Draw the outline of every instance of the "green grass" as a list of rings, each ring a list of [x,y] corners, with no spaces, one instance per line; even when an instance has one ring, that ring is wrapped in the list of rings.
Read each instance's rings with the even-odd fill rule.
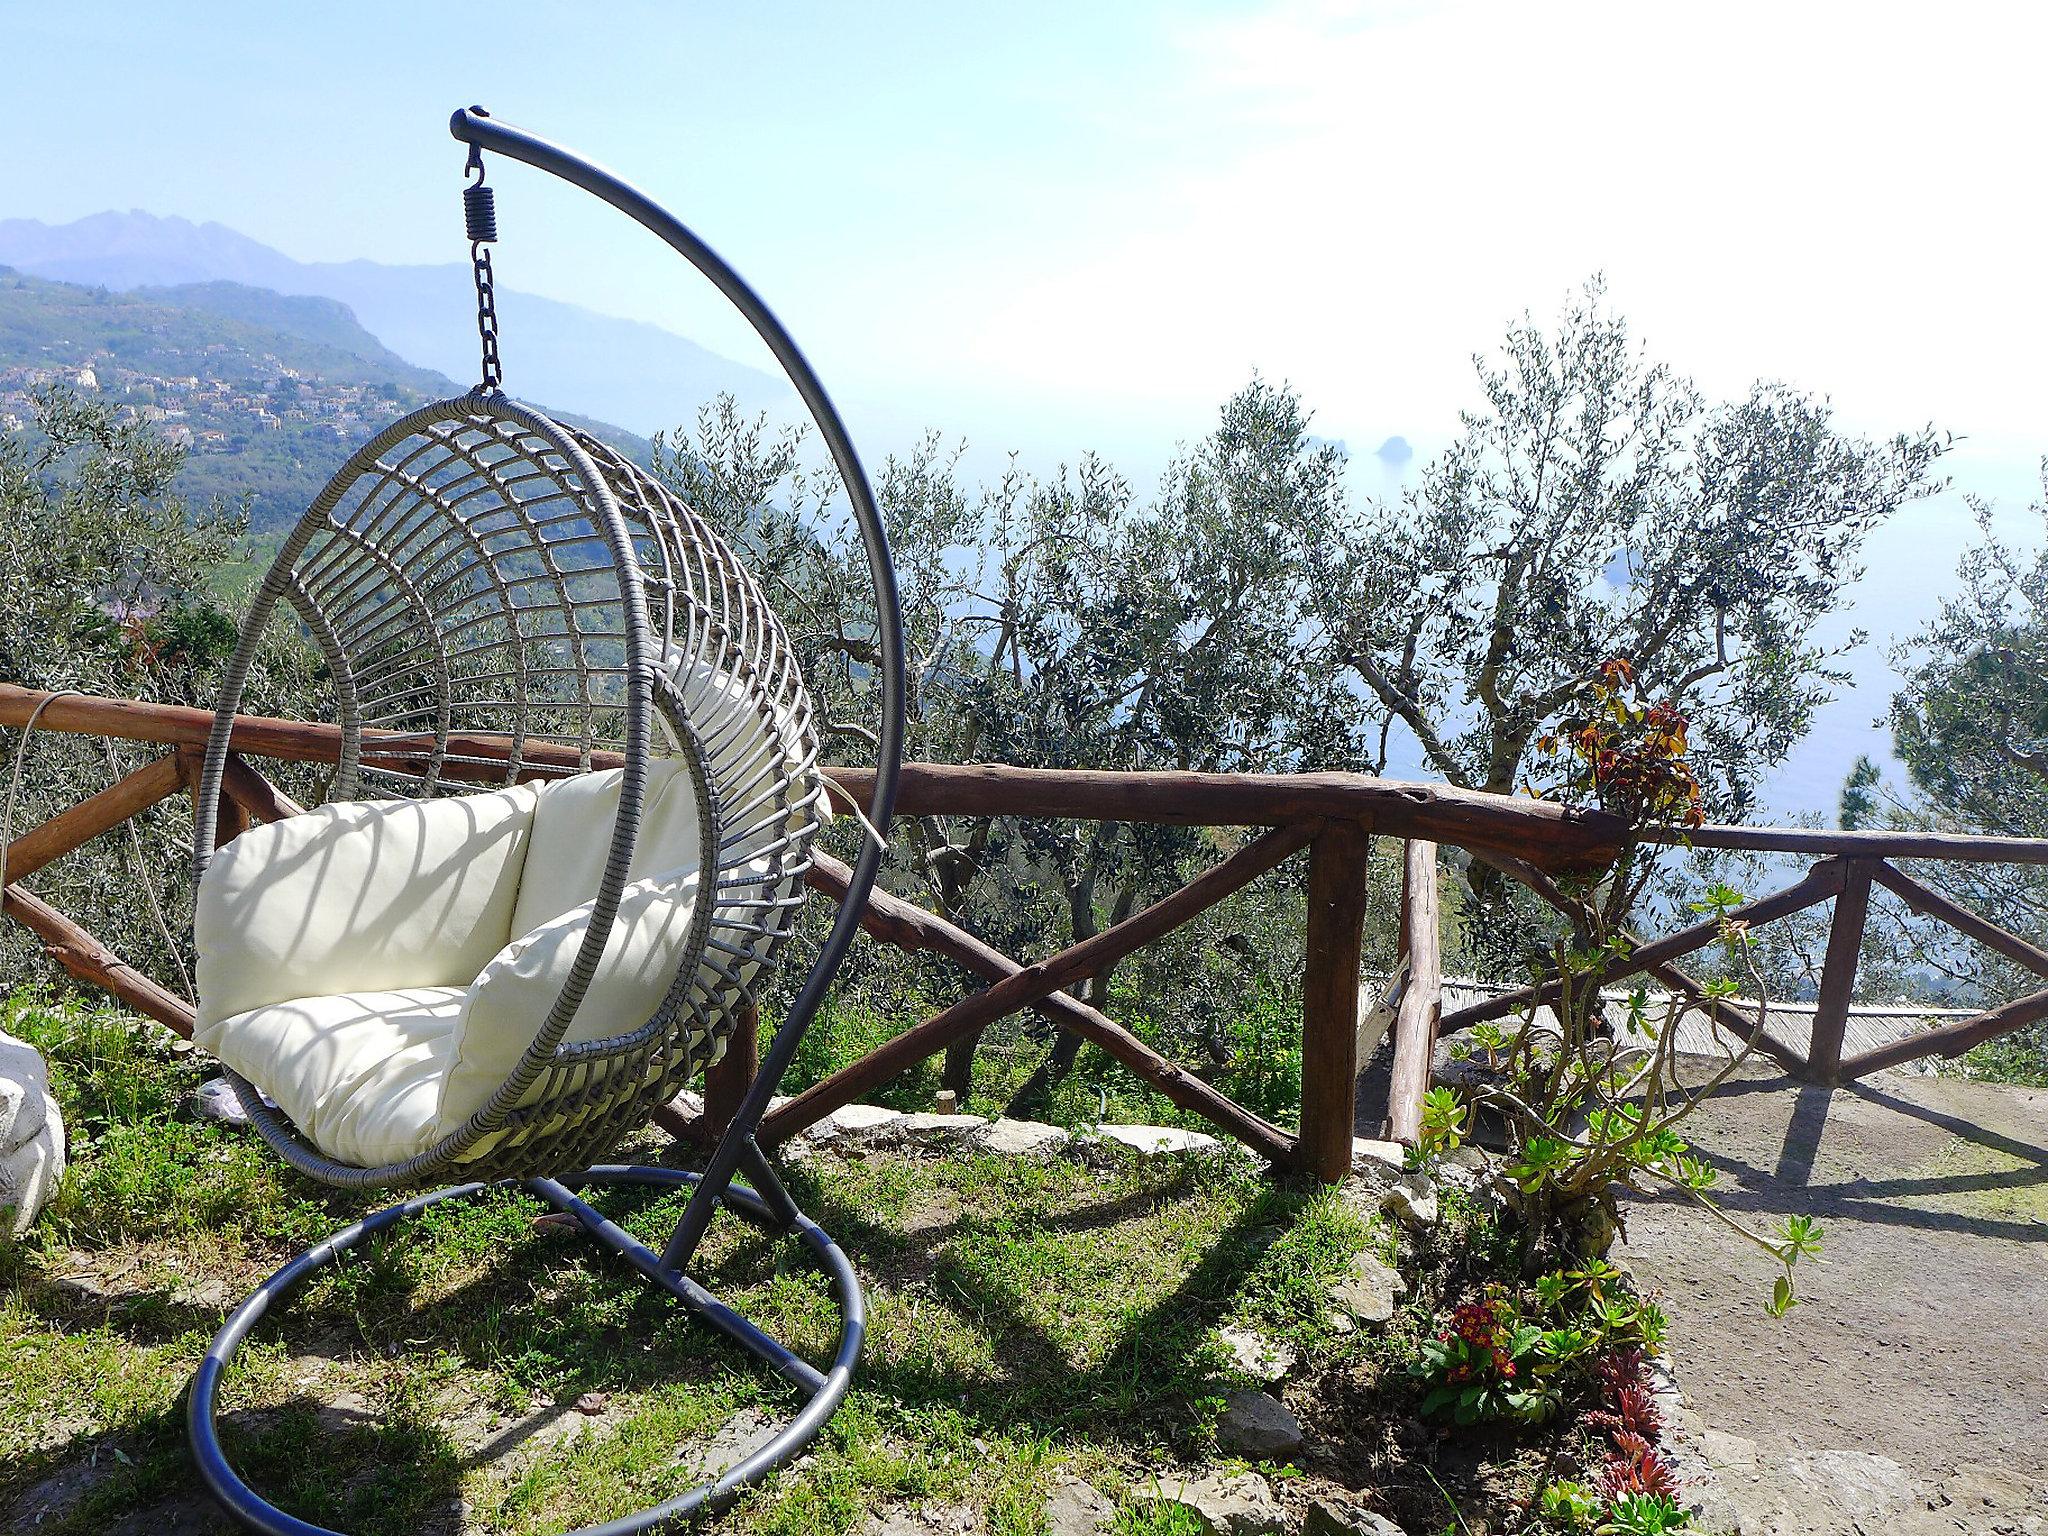
[[[902,1155],[795,1165],[796,1196],[855,1257],[869,1290],[870,1340],[855,1391],[811,1456],[721,1520],[726,1529],[794,1536],[847,1532],[882,1505],[960,1504],[990,1532],[1034,1534],[1051,1480],[1068,1469],[1121,1497],[1132,1533],[1158,1523],[1129,1490],[1152,1466],[1206,1454],[1231,1372],[1214,1332],[1227,1321],[1251,1322],[1326,1364],[1389,1347],[1383,1339],[1329,1334],[1322,1291],[1360,1248],[1392,1239],[1329,1192],[1267,1180],[1243,1157],[1148,1162],[1105,1155],[1086,1161]],[[604,1519],[679,1493],[693,1478],[678,1453],[744,1410],[786,1416],[793,1398],[742,1354],[699,1328],[589,1245],[533,1225],[537,1202],[500,1191],[434,1211],[320,1273],[282,1323],[261,1327],[228,1381],[224,1434],[251,1481],[293,1513],[320,1523],[407,1536],[451,1526],[459,1499],[472,1529],[527,1533]],[[204,1060],[169,1049],[161,1033],[113,1011],[16,999],[0,1024],[45,1049],[75,1142],[72,1174],[30,1239],[0,1247],[0,1519],[26,1521],[30,1490],[80,1484],[37,1529],[50,1534],[103,1530],[118,1513],[199,1497],[178,1424],[184,1384],[225,1307],[295,1249],[375,1203],[320,1190],[284,1170],[253,1137],[194,1120],[185,1106]],[[698,1276],[811,1359],[829,1354],[836,1312],[794,1245],[721,1220]],[[597,1202],[632,1231],[658,1243],[681,1198],[619,1191]],[[570,1411],[587,1394],[602,1395],[601,1415]],[[645,1161],[663,1155],[659,1138],[632,1150]]]

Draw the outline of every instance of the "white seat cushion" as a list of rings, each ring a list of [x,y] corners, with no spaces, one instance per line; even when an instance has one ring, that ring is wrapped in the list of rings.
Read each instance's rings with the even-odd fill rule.
[[[328,1156],[362,1167],[405,1160],[461,1128],[513,1071],[571,976],[611,845],[623,773],[615,769],[534,786],[431,801],[334,805],[242,834],[216,856],[200,892],[201,1026],[194,1039],[271,1095],[298,1129]],[[601,959],[563,1041],[573,1044],[639,1030],[654,1015],[672,983],[700,889],[698,802],[686,767],[675,757],[652,757],[629,882]],[[700,672],[683,684],[737,821],[727,836],[752,828],[726,856],[741,855],[761,895],[769,874],[760,850],[822,811],[817,806],[779,818],[762,795],[765,779],[802,770],[810,740],[787,707],[765,718],[729,676]],[[790,800],[804,802],[816,786],[795,785]]]
[[[403,1162],[434,1145],[446,1131],[441,1112],[443,1090],[454,1056],[455,1034],[467,1002],[467,988],[447,987],[349,993],[276,1002],[197,1029],[194,1041],[268,1094],[294,1126],[328,1156],[360,1167]]]
[[[442,799],[336,803],[246,831],[217,851],[200,883],[195,913],[200,1023],[219,1022],[265,1004],[322,995],[469,984],[508,940],[537,796],[533,787],[521,786]]]

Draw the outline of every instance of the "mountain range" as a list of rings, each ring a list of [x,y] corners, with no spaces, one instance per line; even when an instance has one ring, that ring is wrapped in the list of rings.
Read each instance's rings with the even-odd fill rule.
[[[19,218],[0,219],[0,265],[43,278],[119,291],[225,282],[290,296],[316,296],[345,305],[360,328],[405,362],[460,380],[472,379],[477,368],[473,279],[467,265],[389,265],[370,261],[302,262],[220,224],[136,211],[99,213],[64,225]],[[508,289],[500,289],[498,304],[508,363],[508,385],[515,393],[646,434],[671,426],[718,393],[731,393],[748,410],[787,409],[794,398],[780,380],[659,327]]]
[[[0,430],[21,431],[36,419],[41,391],[55,384],[102,399],[125,417],[141,418],[186,452],[177,487],[189,498],[246,507],[254,532],[270,532],[296,518],[352,450],[398,413],[463,391],[444,374],[407,363],[359,325],[351,311],[338,301],[216,281],[118,291],[42,278],[0,267]],[[558,418],[591,431],[643,463],[651,450],[646,440],[582,416],[550,409]]]

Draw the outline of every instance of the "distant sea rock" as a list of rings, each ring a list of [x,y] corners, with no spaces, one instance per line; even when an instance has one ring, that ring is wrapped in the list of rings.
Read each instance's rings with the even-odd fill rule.
[[[1400,466],[1410,461],[1414,455],[1414,449],[1404,437],[1396,435],[1387,438],[1375,451],[1375,457],[1388,466]]]

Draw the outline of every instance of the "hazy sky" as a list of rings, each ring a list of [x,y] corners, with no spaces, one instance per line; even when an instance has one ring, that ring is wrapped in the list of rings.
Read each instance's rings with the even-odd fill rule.
[[[2042,8],[2028,5],[1118,3],[396,6],[84,4],[0,4],[0,212],[60,220],[115,206],[220,220],[298,257],[436,261],[459,257],[458,150],[445,136],[446,111],[469,100],[584,149],[667,200],[756,280],[841,391],[883,397],[915,419],[1032,442],[1141,444],[1196,432],[1254,366],[1303,388],[1329,435],[1369,447],[1390,432],[1440,439],[1469,393],[1469,356],[1525,305],[1543,313],[1595,268],[1660,353],[1728,391],[1763,373],[1832,392],[1852,419],[1880,428],[1930,419],[2030,457],[2048,435],[2048,301],[2040,275]],[[745,342],[652,241],[530,172],[502,172],[503,281],[670,325],[737,353]]]
[[[1314,3],[738,4],[719,5],[27,5],[0,0],[0,214],[66,220],[113,206],[219,220],[302,259],[459,260],[459,151],[444,131],[448,110],[471,101],[581,149],[645,186],[736,262],[783,314],[865,434],[894,439],[923,423],[1042,459],[1097,446],[1144,479],[1256,367],[1303,389],[1325,434],[1367,451],[1390,433],[1440,445],[1471,398],[1470,360],[1525,306],[1544,316],[1596,269],[1656,353],[1725,394],[1767,375],[1833,395],[1847,424],[1881,433],[1930,421],[1969,438],[1950,464],[1959,484],[2022,507],[2048,432],[2048,285],[2044,285],[2041,90],[2048,8],[2029,4]],[[532,172],[502,168],[500,281],[673,327],[750,362],[765,359],[652,238]],[[1882,635],[1910,632],[1946,588],[1969,528],[1959,497],[1915,508],[1877,540],[1856,617]],[[1851,658],[1861,681],[1787,768],[1783,805],[1827,806],[1852,753],[1885,745],[1872,723],[1891,692],[1880,645]]]

